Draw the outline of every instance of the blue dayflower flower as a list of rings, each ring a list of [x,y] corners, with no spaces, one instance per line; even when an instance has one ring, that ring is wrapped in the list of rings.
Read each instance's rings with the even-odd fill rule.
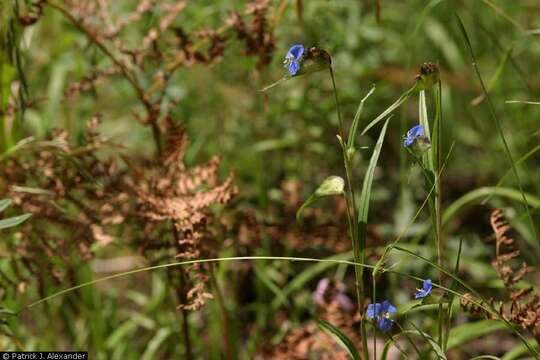
[[[393,327],[394,321],[390,319],[390,315],[396,313],[397,311],[396,307],[386,300],[381,303],[369,304],[366,314],[368,319],[375,319],[378,327],[380,331],[385,332],[389,331]]]
[[[381,304],[379,303],[375,303],[377,304],[370,304],[368,305],[367,314],[368,319],[372,319],[379,316],[381,309]]]
[[[295,45],[291,46],[287,53],[285,57],[284,64],[288,71],[291,76],[294,76],[298,74],[300,70],[305,51],[305,47],[299,43]]]
[[[384,332],[388,332],[393,327],[394,321],[388,318],[384,317],[378,320],[377,325],[380,331]]]
[[[422,289],[417,289],[417,291],[414,295],[416,300],[417,299],[422,299],[426,297],[431,293],[432,289],[432,281],[431,279],[427,279],[423,281]]]
[[[432,146],[429,139],[425,132],[425,130],[423,125],[418,124],[410,129],[404,137],[403,142],[404,147],[412,151],[417,155],[421,155],[425,153]]]
[[[404,145],[405,147],[409,147],[413,145],[416,140],[425,137],[425,133],[423,125],[419,124],[411,128],[407,133],[404,139]]]
[[[397,312],[397,308],[393,305],[387,300],[385,300],[381,305],[381,313],[384,314],[393,314]]]

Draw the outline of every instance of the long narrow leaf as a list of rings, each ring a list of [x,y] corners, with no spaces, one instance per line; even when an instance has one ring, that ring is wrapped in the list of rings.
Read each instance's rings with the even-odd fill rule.
[[[338,340],[338,342],[343,349],[346,350],[353,360],[360,360],[360,356],[352,341],[343,332],[333,325],[321,319],[317,319],[318,326],[325,332]]]
[[[372,88],[365,96],[361,101],[359,105],[351,126],[351,131],[350,129],[347,145],[348,149],[354,146],[354,140],[356,136],[358,124],[364,105],[365,101],[371,96],[375,89],[375,85]]]
[[[19,225],[20,224],[25,221],[32,216],[30,215],[32,214],[24,214],[22,215],[1,220],[0,221],[0,230],[3,229],[8,228]]]
[[[11,200],[9,199],[2,199],[4,200],[0,200],[0,212],[4,211],[6,208],[10,206],[11,202]]]
[[[367,223],[369,208],[369,203],[371,195],[371,191],[374,173],[380,154],[382,146],[386,132],[389,118],[385,123],[381,131],[373,152],[368,168],[365,175],[362,189],[360,197],[358,219],[358,223]]]
[[[472,60],[472,64],[487,102],[491,117],[494,123],[501,141],[503,145],[505,153],[511,165],[511,168],[523,199],[525,209],[532,232],[533,231],[536,242],[540,245],[540,238],[538,238],[537,230],[529,210],[529,206],[520,178],[519,174],[503,130],[501,123],[496,114],[494,106],[488,93],[487,89],[480,72],[470,40],[464,25],[460,17],[458,15],[457,17],[460,29],[464,37]]]
[[[497,187],[481,187],[465,194],[456,200],[449,206],[446,209],[443,215],[443,226],[447,225],[451,219],[455,217],[464,207],[481,201],[486,196],[495,196],[507,198],[515,201],[522,202],[524,201],[519,191],[511,188]],[[540,198],[530,193],[524,193],[526,202],[534,208],[540,207]]]
[[[503,330],[507,327],[503,322],[494,320],[482,320],[477,322],[468,323],[454,327],[450,332],[448,344],[448,349],[459,347],[468,342],[469,341],[480,338],[495,331]]]
[[[406,101],[415,88],[415,86],[413,86],[403,94],[391,105],[384,111],[367,125],[362,132],[361,135],[365,135],[367,132],[369,130],[378,123],[388,116],[402,104]]]
[[[447,358],[444,352],[433,338],[432,336],[422,331],[412,322],[409,323],[414,327],[416,331],[430,346],[437,356],[437,359],[442,360],[447,360]]]

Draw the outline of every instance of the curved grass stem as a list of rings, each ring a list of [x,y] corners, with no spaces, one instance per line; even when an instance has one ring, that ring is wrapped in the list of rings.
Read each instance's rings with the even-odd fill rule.
[[[332,82],[335,102],[338,115],[339,136],[339,140],[341,148],[346,175],[347,187],[347,192],[345,197],[347,200],[347,214],[350,232],[354,258],[355,262],[361,263],[365,263],[365,249],[359,245],[358,236],[359,232],[357,218],[357,211],[354,188],[352,185],[352,172],[350,159],[347,154],[347,147],[344,142],[346,138],[344,133],[343,122],[340,106],[335,77],[332,65],[329,65],[329,72]],[[361,330],[362,348],[364,359],[369,359],[369,353],[367,341],[367,332],[364,319],[363,302],[365,295],[363,280],[363,268],[355,266],[355,284],[358,306],[358,310],[361,316]]]

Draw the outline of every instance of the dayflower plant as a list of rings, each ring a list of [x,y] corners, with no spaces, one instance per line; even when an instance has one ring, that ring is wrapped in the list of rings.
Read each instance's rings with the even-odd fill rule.
[[[294,76],[298,74],[301,68],[303,57],[304,59],[305,48],[302,44],[298,44],[290,47],[285,57],[284,64],[288,71],[291,76]]]
[[[378,327],[380,331],[384,332],[388,332],[392,328],[394,321],[390,319],[390,315],[396,313],[397,311],[396,307],[386,300],[381,303],[369,304],[366,313],[368,319],[375,319]]]
[[[431,279],[427,279],[423,281],[422,287],[421,289],[417,289],[417,291],[414,295],[416,300],[417,299],[422,299],[426,297],[431,293],[432,289],[432,281]]]

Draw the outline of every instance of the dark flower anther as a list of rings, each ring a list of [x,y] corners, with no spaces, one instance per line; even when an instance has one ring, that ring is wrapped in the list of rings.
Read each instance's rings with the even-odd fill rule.
[[[417,291],[414,295],[416,300],[417,299],[422,299],[426,297],[431,293],[432,289],[432,281],[431,279],[427,279],[423,281],[422,287],[421,289],[417,289]]]
[[[366,313],[368,319],[373,319],[375,320],[380,331],[384,332],[388,332],[393,327],[394,321],[389,317],[393,314],[397,312],[396,307],[386,300],[381,303],[369,304]]]
[[[285,57],[284,64],[288,71],[291,76],[294,76],[298,74],[301,68],[302,62],[304,57],[305,49],[303,45],[298,44],[290,47]]]

